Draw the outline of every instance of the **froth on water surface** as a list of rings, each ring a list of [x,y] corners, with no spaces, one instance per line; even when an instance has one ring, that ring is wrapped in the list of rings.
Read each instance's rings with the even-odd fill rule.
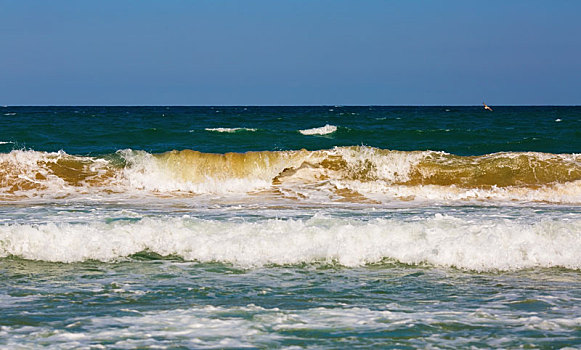
[[[114,347],[196,347],[219,348],[260,347],[335,347],[338,341],[345,347],[450,347],[509,348],[527,344],[534,347],[574,346],[581,344],[578,335],[581,324],[579,302],[581,298],[578,271],[547,269],[524,270],[519,272],[474,274],[457,270],[406,266],[387,261],[365,267],[349,268],[325,264],[239,269],[226,264],[185,262],[178,260],[136,260],[113,264],[92,262],[63,264],[4,259],[0,263],[5,279],[1,280],[3,293],[0,297],[3,311],[0,345],[35,347],[47,345],[68,348],[104,345]]]
[[[152,207],[120,211],[115,208],[83,211],[73,208],[38,209],[38,215],[28,208],[23,215],[15,211],[7,223],[0,227],[0,258],[13,256],[26,259],[68,263],[87,261],[119,262],[144,252],[162,257],[173,256],[189,261],[229,263],[242,268],[258,268],[269,265],[310,264],[322,262],[348,266],[361,266],[377,263],[386,259],[412,265],[424,264],[478,271],[506,271],[540,267],[563,267],[581,270],[581,222],[576,208],[542,206],[527,208],[517,206],[499,211],[499,207],[394,208],[352,207],[316,208],[299,207],[275,208],[248,206],[232,205],[221,209],[213,207]]]

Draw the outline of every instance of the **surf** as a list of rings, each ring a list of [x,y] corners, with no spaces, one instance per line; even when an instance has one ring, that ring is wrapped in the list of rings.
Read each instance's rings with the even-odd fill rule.
[[[275,265],[326,263],[352,267],[391,261],[413,265],[431,265],[481,271],[560,267],[581,270],[581,221],[577,219],[559,220],[544,219],[526,222],[493,218],[473,219],[438,214],[419,220],[407,220],[400,218],[380,218],[365,220],[318,215],[305,219],[265,219],[257,221],[232,220],[211,220],[185,216],[177,218],[147,218],[106,222],[28,224],[13,224],[0,226],[0,257],[11,256],[26,259],[68,263],[92,260],[109,262],[124,261],[139,253],[146,252],[164,257],[177,257],[188,261],[228,263],[247,268]]]
[[[113,154],[96,157],[70,155],[65,152],[42,152],[30,150],[16,150],[0,154],[0,198],[46,196],[66,196],[85,193],[112,194],[116,193],[201,194],[243,194],[267,192],[300,199],[324,193],[330,200],[356,201],[425,200],[503,200],[542,201],[560,203],[581,203],[581,154],[555,154],[535,152],[504,152],[475,156],[460,156],[438,151],[396,151],[363,146],[353,146],[319,150],[260,151],[241,153],[207,153],[191,150],[173,151],[155,154],[131,149],[120,150]]]

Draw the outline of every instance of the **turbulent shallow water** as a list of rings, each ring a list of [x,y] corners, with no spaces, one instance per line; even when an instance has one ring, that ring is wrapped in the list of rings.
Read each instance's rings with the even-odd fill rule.
[[[7,107],[1,108],[0,135],[0,346],[11,348],[145,347],[238,348],[243,347],[374,348],[382,346],[405,348],[522,347],[581,347],[580,278],[581,272],[581,107],[497,107],[493,113],[477,107]]]

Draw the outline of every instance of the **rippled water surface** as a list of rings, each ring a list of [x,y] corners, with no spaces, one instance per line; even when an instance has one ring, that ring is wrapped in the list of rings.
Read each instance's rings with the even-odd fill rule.
[[[388,261],[363,267],[349,268],[325,264],[315,264],[279,267],[274,266],[245,270],[225,264],[204,264],[168,259],[161,260],[153,255],[140,254],[125,262],[111,264],[92,262],[61,264],[25,261],[17,259],[3,260],[0,267],[4,275],[0,300],[3,309],[2,344],[8,346],[22,345],[35,346],[74,347],[101,344],[116,347],[175,346],[198,347],[285,347],[289,346],[356,347],[396,346],[403,347],[424,347],[430,345],[441,347],[517,347],[524,344],[542,347],[555,347],[581,344],[580,291],[579,272],[560,269],[537,269],[506,273],[477,273],[423,266],[411,267]]]

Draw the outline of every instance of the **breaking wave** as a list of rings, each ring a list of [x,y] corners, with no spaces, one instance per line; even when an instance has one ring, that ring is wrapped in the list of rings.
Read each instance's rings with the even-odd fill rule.
[[[190,261],[229,263],[244,267],[257,267],[270,264],[335,263],[346,266],[355,266],[383,262],[387,259],[407,264],[425,264],[481,271],[555,267],[581,269],[581,220],[539,220],[535,222],[521,222],[490,218],[469,219],[437,214],[433,217],[417,221],[407,221],[400,219],[377,219],[368,221],[320,216],[293,220],[271,219],[255,222],[243,222],[207,220],[187,217],[175,218],[145,218],[138,221],[122,221],[75,224],[17,224],[0,226],[0,257],[14,256],[27,259],[69,263],[89,260],[117,261],[141,252],[148,252],[166,256],[177,256]]]
[[[498,200],[539,201],[558,203],[581,203],[581,154],[553,154],[533,152],[507,152],[476,156],[457,156],[443,152],[425,151],[402,152],[361,146],[312,151],[303,150],[213,154],[187,150],[153,154],[142,151],[125,150],[103,157],[91,157],[70,155],[64,152],[46,152],[16,150],[0,155],[0,198],[7,199],[19,197],[50,196],[58,197],[86,193],[110,194],[132,192],[198,194],[260,193],[266,191],[270,194],[300,200],[324,193],[330,200],[351,201],[433,200]]]
[[[218,132],[223,133],[232,133],[244,131],[248,131],[253,132],[257,130],[258,129],[252,128],[205,128],[206,131]]]
[[[326,124],[325,126],[316,128],[309,129],[299,130],[300,133],[304,135],[325,135],[333,133],[337,131],[337,127],[333,125]]]

